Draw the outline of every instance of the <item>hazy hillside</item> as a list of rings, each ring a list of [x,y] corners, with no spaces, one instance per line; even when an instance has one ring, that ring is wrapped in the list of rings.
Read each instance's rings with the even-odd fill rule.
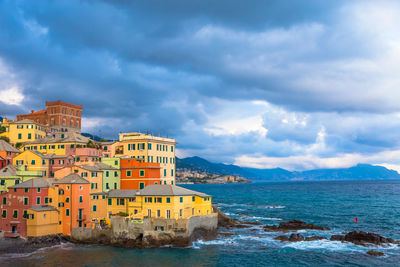
[[[394,170],[390,170],[382,166],[377,166],[366,164],[359,164],[353,167],[348,168],[328,169],[321,169],[299,172],[292,172],[281,168],[267,169],[247,168],[234,165],[230,165],[219,163],[213,163],[199,157],[190,157],[182,159],[177,158],[176,165],[177,169],[181,169],[185,168],[191,170],[217,174],[226,175],[238,175],[249,179],[256,180],[282,181],[299,180],[379,180],[400,179],[400,174]]]

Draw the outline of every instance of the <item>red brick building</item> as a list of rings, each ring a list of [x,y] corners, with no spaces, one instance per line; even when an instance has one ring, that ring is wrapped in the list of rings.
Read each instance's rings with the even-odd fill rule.
[[[25,237],[27,236],[27,226],[26,221],[27,215],[27,211],[30,207],[35,206],[44,205],[52,202],[52,200],[48,198],[48,189],[51,185],[51,179],[41,178],[39,179],[33,179],[17,185],[9,187],[9,192],[7,192],[0,194],[0,208],[1,212],[0,217],[0,230],[5,232],[5,236],[9,236],[11,237],[19,235]]]
[[[142,189],[148,185],[157,184],[161,184],[160,173],[160,168],[161,168],[159,163],[148,163],[142,162],[133,158],[121,158],[120,161],[121,177],[121,181],[120,188],[123,189],[137,190]]]
[[[31,114],[17,115],[17,121],[25,119],[29,119],[41,124],[45,125],[52,129],[63,132],[70,131],[76,131],[80,132],[81,128],[81,115],[83,107],[79,105],[68,103],[67,103],[60,100],[51,102],[46,101],[46,109],[38,111],[31,110]]]

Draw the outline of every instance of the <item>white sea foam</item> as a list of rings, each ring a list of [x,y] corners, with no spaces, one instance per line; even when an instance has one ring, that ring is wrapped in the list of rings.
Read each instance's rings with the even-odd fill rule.
[[[270,217],[264,217],[254,216],[250,216],[244,215],[246,216],[242,216],[247,219],[260,220],[266,220],[279,221],[283,220],[282,218]]]
[[[67,250],[68,249],[72,249],[73,244],[69,243],[62,243],[57,245],[46,247],[40,248],[34,251],[27,253],[10,253],[2,254],[0,257],[0,261],[1,259],[18,258],[22,258],[31,256],[41,252],[47,250],[58,248]]]

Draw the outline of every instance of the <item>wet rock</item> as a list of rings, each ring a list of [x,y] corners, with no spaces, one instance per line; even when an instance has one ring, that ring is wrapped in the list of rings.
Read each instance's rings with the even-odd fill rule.
[[[217,234],[225,237],[230,237],[236,234],[234,233],[219,233]]]
[[[297,220],[292,220],[288,222],[280,222],[279,226],[273,225],[275,226],[264,226],[264,230],[268,232],[277,232],[294,231],[307,229],[316,230],[330,230],[330,228],[312,224],[308,224],[305,222]]]
[[[250,216],[246,213],[236,213],[237,215],[242,216]]]
[[[344,236],[344,240],[359,245],[366,245],[366,243],[374,244],[376,245],[380,245],[384,243],[393,243],[394,239],[386,238],[374,233],[365,232],[361,231],[353,231],[351,232],[350,232]]]
[[[237,224],[233,227],[240,228],[251,228],[252,226],[251,225],[243,224]]]
[[[289,237],[289,241],[292,242],[297,242],[304,241],[304,237],[300,234],[291,234]]]
[[[345,237],[342,235],[332,235],[330,239],[330,241],[344,241]]]
[[[382,252],[373,250],[370,250],[366,252],[368,253],[366,254],[377,257],[381,256],[385,256],[386,255]]]
[[[269,249],[265,247],[261,247],[260,250],[264,250],[262,251]]]
[[[213,211],[218,213],[218,227],[222,227],[229,228],[235,226],[237,220],[231,218],[225,214],[214,205],[213,206]]]
[[[260,229],[252,229],[249,231],[254,232],[255,232],[259,230]]]
[[[311,241],[322,240],[327,239],[326,237],[318,236],[313,236],[309,237],[306,237],[304,241]]]
[[[288,242],[289,241],[289,237],[284,235],[281,235],[276,237],[275,236],[274,240],[278,240],[282,242]]]
[[[256,225],[264,225],[262,223],[258,222],[252,222],[244,221],[240,221],[241,224]]]

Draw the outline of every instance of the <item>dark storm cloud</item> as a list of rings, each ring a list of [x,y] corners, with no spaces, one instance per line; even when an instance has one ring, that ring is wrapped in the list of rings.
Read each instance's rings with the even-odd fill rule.
[[[14,82],[25,97],[20,106],[1,104],[0,113],[10,116],[16,113],[42,108],[44,101],[59,99],[83,105],[87,129],[109,138],[115,138],[119,131],[139,130],[177,137],[182,148],[206,156],[232,161],[239,154],[258,154],[280,156],[296,155],[315,142],[323,128],[332,147],[317,153],[328,155],[352,150],[361,152],[376,151],[389,147],[397,137],[398,124],[388,123],[379,136],[374,133],[377,122],[353,129],[346,127],[329,127],[329,121],[338,120],[341,114],[360,113],[357,123],[370,114],[393,114],[399,110],[399,101],[387,96],[393,92],[394,77],[387,71],[392,67],[385,58],[379,58],[386,40],[363,28],[362,18],[357,1],[351,4],[346,1],[280,1],[276,0],[254,1],[5,1],[0,2],[0,58],[12,78],[5,78],[0,74],[0,79]],[[307,125],[295,123],[282,124],[280,116],[268,117],[268,110],[258,114],[264,117],[263,125],[269,133],[258,141],[258,146],[247,143],[260,134],[255,131],[227,136],[216,136],[204,130],[213,123],[213,115],[221,112],[228,106],[218,104],[214,99],[222,99],[234,105],[238,101],[247,101],[251,111],[253,100],[265,101],[290,112],[312,115]],[[326,112],[325,116],[312,114]],[[212,154],[216,146],[219,152]]]

